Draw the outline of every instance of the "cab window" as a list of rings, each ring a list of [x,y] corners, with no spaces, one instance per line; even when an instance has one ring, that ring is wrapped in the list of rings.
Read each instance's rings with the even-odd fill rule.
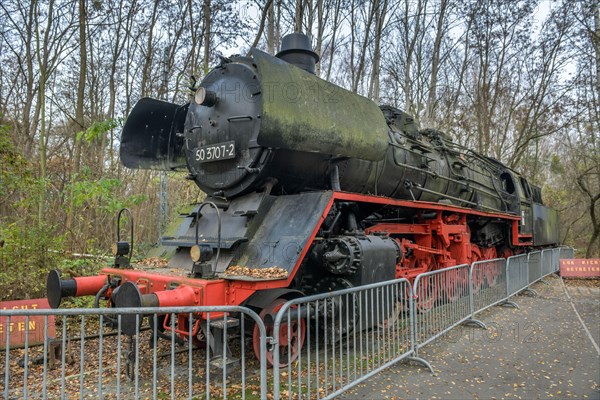
[[[525,178],[521,177],[520,179],[521,185],[523,189],[523,192],[526,198],[531,199],[531,190],[529,185]]]
[[[507,172],[503,172],[500,177],[502,181],[503,189],[510,194],[514,194],[515,188],[511,175]]]

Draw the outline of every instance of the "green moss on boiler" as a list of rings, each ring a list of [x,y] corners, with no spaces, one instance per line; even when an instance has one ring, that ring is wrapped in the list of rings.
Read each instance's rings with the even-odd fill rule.
[[[261,81],[261,92],[263,107],[261,130],[258,140],[260,145],[299,151],[318,152],[344,157],[353,157],[361,159],[376,161],[382,160],[386,152],[388,140],[388,128],[381,110],[375,103],[368,99],[338,87],[290,64],[257,50],[253,50],[252,55],[256,63]]]

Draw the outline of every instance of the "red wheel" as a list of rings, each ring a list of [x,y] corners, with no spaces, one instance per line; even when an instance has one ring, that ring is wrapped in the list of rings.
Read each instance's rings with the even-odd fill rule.
[[[482,259],[490,260],[498,257],[497,252],[495,247],[490,247],[486,248],[483,248],[481,249]]]
[[[507,258],[513,255],[514,255],[514,253],[511,248],[506,247],[504,247],[497,250],[498,257],[503,258]]]
[[[434,306],[437,299],[437,289],[434,284],[428,276],[423,279],[419,279],[418,288],[415,294],[416,296],[416,307],[417,311],[424,313],[430,311]]]
[[[306,324],[303,318],[299,320],[295,315],[294,312],[290,312],[291,323],[284,322],[280,325],[278,341],[279,353],[279,367],[283,368],[297,359],[303,346],[306,335]],[[262,310],[260,314],[261,319],[264,321],[267,314],[272,314],[273,318],[276,314],[286,302],[286,299],[280,298],[274,301],[270,306]],[[260,360],[260,329],[255,325],[253,332],[253,347],[256,357]],[[273,319],[268,325],[265,321],[266,333],[267,337],[273,337],[274,330]],[[266,358],[268,365],[273,366],[274,362],[273,350],[266,350]],[[293,305],[292,309],[297,308]]]
[[[486,268],[486,272],[485,275],[488,286],[492,287],[497,284],[498,276],[502,273],[496,268]],[[482,248],[483,258],[489,260],[497,258],[497,253],[494,247],[487,248],[483,249]]]
[[[478,293],[484,285],[485,279],[485,274],[484,270],[480,268],[477,268],[473,270],[472,278],[473,282],[473,292]],[[471,245],[471,263],[474,263],[482,259],[481,251],[477,245]]]
[[[498,281],[498,276],[502,273],[496,268],[488,268],[486,271],[486,278],[487,284],[489,287],[493,287],[497,285]]]
[[[452,270],[445,273],[442,278],[443,291],[445,296],[445,299],[449,302],[453,302],[459,299],[463,294],[465,290],[466,283],[464,277],[460,274],[458,270]]]
[[[486,275],[485,271],[479,268],[476,268],[473,272],[472,278],[473,280],[473,289],[474,293],[478,293],[482,288],[484,284],[486,276]]]

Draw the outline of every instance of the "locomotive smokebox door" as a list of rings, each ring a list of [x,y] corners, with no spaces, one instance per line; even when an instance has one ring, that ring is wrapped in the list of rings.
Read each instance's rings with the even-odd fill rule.
[[[263,182],[261,172],[268,160],[269,153],[256,143],[260,128],[262,91],[254,68],[249,59],[236,57],[222,63],[220,67],[210,72],[203,80],[195,94],[185,121],[185,138],[184,149],[190,174],[203,191],[209,194],[217,193],[221,196],[229,198],[239,195],[259,186]]]
[[[147,169],[167,171],[186,167],[185,157],[183,153],[183,135],[177,135],[183,133],[185,118],[188,108],[187,104],[183,106],[148,98],[143,98],[136,103],[124,126],[121,137],[120,152],[121,161],[126,167],[136,169]]]

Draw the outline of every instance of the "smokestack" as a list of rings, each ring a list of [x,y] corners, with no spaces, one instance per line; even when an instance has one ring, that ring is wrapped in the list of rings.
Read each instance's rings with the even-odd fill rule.
[[[302,33],[292,33],[283,37],[280,51],[275,56],[310,73],[315,74],[316,68],[316,64],[319,60],[319,55],[313,51],[309,37]]]

